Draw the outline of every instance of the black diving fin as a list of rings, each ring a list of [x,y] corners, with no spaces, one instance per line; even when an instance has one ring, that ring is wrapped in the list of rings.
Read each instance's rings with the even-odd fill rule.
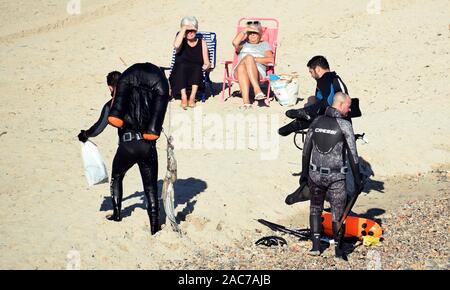
[[[310,200],[311,196],[309,188],[307,182],[303,182],[298,189],[286,197],[285,202],[286,204],[291,205],[295,203]]]

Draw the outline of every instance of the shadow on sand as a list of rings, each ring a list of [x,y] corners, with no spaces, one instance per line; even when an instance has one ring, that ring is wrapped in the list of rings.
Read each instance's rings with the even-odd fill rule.
[[[174,190],[175,194],[174,199],[174,209],[179,205],[185,204],[184,208],[177,213],[177,219],[181,221],[185,220],[187,216],[193,212],[197,200],[193,200],[195,196],[205,191],[207,184],[205,181],[191,177],[187,179],[179,179],[174,184]],[[132,215],[135,209],[139,208],[145,210],[147,210],[148,203],[143,192],[135,192],[134,194],[127,196],[124,195],[123,202],[130,199],[136,198],[140,201],[122,209],[122,218],[126,218]],[[158,180],[158,196],[160,208],[160,220],[162,224],[166,222],[166,215],[164,211],[164,207],[161,200],[162,180]],[[104,198],[99,210],[102,211],[108,211],[112,210],[112,204],[111,197],[109,196]]]

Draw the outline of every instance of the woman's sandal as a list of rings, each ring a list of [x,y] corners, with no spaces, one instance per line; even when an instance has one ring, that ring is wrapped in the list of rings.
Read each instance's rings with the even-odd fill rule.
[[[261,92],[255,95],[255,100],[262,100],[266,99],[266,97],[264,93]]]
[[[240,110],[242,111],[251,109],[252,107],[252,105],[250,104],[244,104],[240,106],[239,109]]]

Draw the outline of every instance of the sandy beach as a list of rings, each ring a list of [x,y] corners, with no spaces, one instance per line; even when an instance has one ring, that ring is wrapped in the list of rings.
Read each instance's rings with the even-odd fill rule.
[[[0,88],[1,146],[0,171],[0,269],[67,269],[76,255],[80,269],[367,269],[367,256],[378,250],[382,269],[448,269],[449,265],[450,119],[447,107],[450,97],[450,0],[414,1],[410,0],[380,1],[379,10],[367,1],[268,1],[265,7],[256,7],[245,1],[184,1],[104,0],[80,1],[81,6],[67,6],[69,1],[48,0],[30,1],[0,1]],[[309,201],[289,206],[284,203],[285,196],[298,188],[298,176],[292,175],[301,171],[301,152],[294,146],[292,136],[282,137],[277,134],[278,128],[290,121],[283,113],[288,109],[273,101],[270,107],[256,107],[244,115],[238,108],[243,99],[233,96],[223,103],[219,102],[224,69],[220,61],[233,59],[232,41],[238,19],[245,16],[272,17],[281,21],[275,73],[298,74],[300,102],[294,107],[301,107],[314,92],[316,84],[309,74],[305,63],[314,55],[326,55],[332,68],[345,82],[352,97],[359,98],[363,116],[353,120],[354,132],[366,134],[369,144],[358,143],[359,154],[368,161],[375,173],[353,210],[355,214],[365,214],[378,220],[386,230],[385,241],[373,249],[360,247],[349,256],[349,264],[333,264],[329,258],[310,259],[306,254],[311,243],[288,238],[289,246],[279,250],[257,248],[252,243],[271,232],[256,220],[262,218],[294,228],[306,228],[308,224]],[[170,66],[173,40],[181,17],[194,14],[199,20],[199,30],[217,33],[217,66],[210,75],[217,93],[193,109],[182,111],[179,99],[170,103],[164,126],[168,132],[185,136],[182,142],[175,142],[179,178],[175,186],[175,205],[183,234],[180,238],[166,222],[162,208],[162,230],[154,236],[150,235],[145,199],[137,165],[129,171],[124,181],[124,220],[120,223],[109,222],[104,217],[111,212],[109,183],[88,187],[83,170],[78,132],[89,127],[97,120],[103,105],[110,97],[105,82],[106,73],[115,70],[122,71],[134,63],[149,62],[162,66]],[[255,130],[249,129],[241,140],[235,131],[233,144],[207,142],[207,134],[226,136],[226,126],[210,127],[238,115],[259,121]],[[103,155],[109,172],[117,146],[117,131],[110,127],[93,140]],[[159,159],[159,192],[166,170],[166,142],[161,138],[157,144]],[[437,232],[416,230],[437,222],[440,226]],[[420,249],[415,257],[404,254],[414,248]],[[421,235],[419,241],[407,238],[413,234]]]

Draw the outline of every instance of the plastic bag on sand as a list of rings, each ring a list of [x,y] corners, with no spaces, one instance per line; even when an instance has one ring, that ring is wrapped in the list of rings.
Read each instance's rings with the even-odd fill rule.
[[[280,105],[285,106],[291,106],[296,104],[298,93],[298,79],[288,75],[279,75],[281,76],[270,75],[270,85]]]
[[[85,173],[87,180],[89,186],[91,186],[108,182],[108,176],[105,164],[103,159],[98,150],[97,146],[93,143],[89,141],[84,142],[86,143],[81,143],[81,150],[83,162]]]

